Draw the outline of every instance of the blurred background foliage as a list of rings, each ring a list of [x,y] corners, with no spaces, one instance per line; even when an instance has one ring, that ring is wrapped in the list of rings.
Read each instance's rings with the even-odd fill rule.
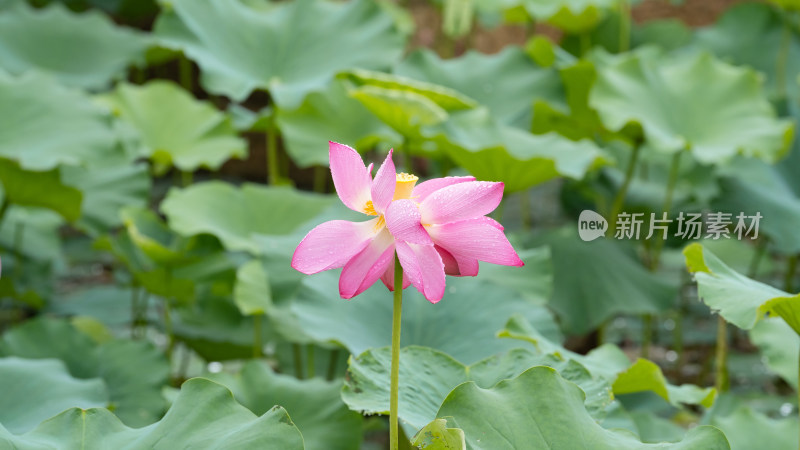
[[[794,305],[800,244],[800,145],[794,135],[800,112],[800,3],[795,0],[765,2],[629,0],[290,0],[0,0],[0,254],[3,264],[0,295],[0,444],[15,448],[119,446],[174,448],[178,446],[372,449],[386,446],[386,424],[379,415],[387,411],[391,304],[380,286],[348,302],[338,298],[335,272],[303,277],[288,266],[296,244],[317,222],[353,216],[336,200],[327,167],[329,139],[351,145],[375,162],[394,147],[397,166],[423,178],[465,174],[505,183],[506,197],[493,216],[502,222],[526,265],[522,269],[484,266],[478,279],[449,279],[446,297],[435,306],[409,290],[404,313],[400,416],[405,434],[420,448],[530,448],[545,444],[563,448],[643,448],[647,443],[670,442],[677,448],[798,448],[798,317]],[[706,239],[689,249],[672,222],[668,236],[625,240],[613,239],[614,220],[604,240],[579,241],[575,221],[584,208],[613,219],[620,213],[666,214],[722,212],[763,215],[757,239]],[[74,435],[79,420],[90,433]]]

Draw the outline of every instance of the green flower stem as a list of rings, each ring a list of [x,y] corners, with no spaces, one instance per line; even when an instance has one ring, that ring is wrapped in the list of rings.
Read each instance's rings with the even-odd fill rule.
[[[166,351],[167,360],[171,363],[173,350],[174,348],[174,339],[172,323],[171,318],[170,307],[168,302],[165,298],[163,306],[163,316],[165,333],[167,334],[168,340]]]
[[[302,357],[301,352],[300,345],[296,343],[292,343],[292,348],[294,364],[295,376],[299,379],[303,379],[303,374]]]
[[[271,185],[277,185],[280,177],[280,171],[277,144],[277,128],[272,120],[271,120],[266,132],[266,159],[267,165],[268,183]]]
[[[790,44],[791,44],[791,34],[792,34],[789,23],[789,19],[786,12],[783,12],[783,22],[780,46],[776,62],[776,86],[779,99],[785,99],[787,95],[788,64]]]
[[[716,349],[715,360],[715,386],[719,393],[729,390],[729,376],[727,364],[727,351],[728,347],[727,324],[724,318],[720,314],[718,317],[718,323]]]
[[[179,56],[179,77],[181,86],[186,90],[193,93],[192,70],[192,62],[184,55]]]
[[[253,318],[254,322],[253,325],[254,329],[253,340],[253,358],[260,358],[262,355],[262,334],[263,314],[256,314]]]
[[[784,278],[784,291],[791,293],[794,291],[794,284],[793,282],[797,267],[798,254],[797,256],[796,254],[791,256],[787,259],[787,265],[786,272]]]
[[[677,182],[680,164],[680,159],[684,151],[680,151],[675,154],[670,165],[668,183],[666,189],[664,202],[661,209],[662,213],[669,213],[672,206],[674,192]],[[664,239],[656,239],[653,248],[652,256],[650,261],[651,265],[651,271],[655,272],[658,268],[661,250],[665,241]]]
[[[335,378],[338,361],[340,351],[338,348],[331,351],[329,357],[329,363],[327,371],[326,378],[328,381],[332,381]]]
[[[631,15],[630,6],[627,0],[620,0],[620,13],[619,36],[619,53],[623,53],[628,51],[630,47],[631,21]]]
[[[401,323],[403,271],[398,257],[395,254],[394,289],[393,314],[392,327],[392,348],[390,398],[390,450],[398,450],[399,437],[398,432],[398,403],[399,381],[399,363]]]
[[[616,227],[616,217],[621,212],[628,189],[633,177],[640,152],[641,145],[636,145],[634,148],[626,169],[625,176],[623,183],[617,192],[612,205],[612,208],[607,218],[609,225],[611,236],[614,235]]]
[[[138,285],[134,282],[131,288],[131,309],[130,330],[132,339],[137,339],[137,328],[139,320],[139,297],[140,291]]]
[[[325,193],[327,189],[328,176],[329,170],[327,167],[321,166],[314,167],[313,188],[314,192]]]
[[[674,156],[670,165],[668,183],[666,189],[664,202],[660,211],[668,213],[672,206],[673,197],[679,171],[680,163],[680,158],[684,151],[679,151]],[[653,314],[645,314],[643,317],[642,341],[641,356],[646,359],[649,355],[649,351],[652,338],[653,328]],[[665,240],[656,238],[650,258],[650,269],[653,273],[658,270],[661,250]]]
[[[586,56],[592,48],[591,37],[590,32],[584,32],[579,35],[580,49],[581,57]]]
[[[315,374],[315,359],[314,354],[315,352],[313,344],[308,344],[306,348],[306,358],[307,378],[310,379],[314,378]]]

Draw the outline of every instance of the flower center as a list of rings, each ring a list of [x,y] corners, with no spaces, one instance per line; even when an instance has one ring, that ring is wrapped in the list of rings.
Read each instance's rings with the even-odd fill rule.
[[[393,200],[403,199],[407,199],[411,198],[411,194],[413,189],[415,185],[418,180],[418,177],[412,174],[404,173],[400,173],[396,175],[396,182],[395,191],[394,195]]]

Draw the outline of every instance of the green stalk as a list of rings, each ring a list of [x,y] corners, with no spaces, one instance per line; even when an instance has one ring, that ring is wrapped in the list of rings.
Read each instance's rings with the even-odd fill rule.
[[[398,450],[399,439],[398,438],[398,409],[399,375],[400,339],[401,327],[402,295],[403,270],[398,257],[395,254],[394,289],[393,314],[392,327],[392,343],[391,350],[392,354],[391,365],[390,400],[390,450]]]
[[[10,203],[8,200],[7,196],[4,196],[2,203],[0,203],[0,222],[2,222],[8,209],[10,205]]]
[[[14,259],[15,263],[13,273],[13,277],[18,280],[22,274],[22,253],[21,251],[24,237],[24,233],[25,229],[22,223],[18,222],[14,227],[13,250]]]
[[[266,156],[267,164],[268,184],[273,185],[277,185],[280,175],[279,161],[277,151],[277,129],[273,123],[271,123],[266,132]]]
[[[530,230],[532,223],[532,215],[530,205],[530,201],[529,190],[526,190],[519,192],[520,202],[520,212],[522,224],[524,230]]]
[[[666,189],[665,198],[661,210],[668,213],[672,205],[674,191],[677,181],[680,164],[680,157],[684,151],[679,151],[673,158],[670,166],[668,182]],[[641,354],[643,358],[647,358],[649,355],[650,346],[652,338],[653,326],[653,314],[645,314],[643,317],[643,329]],[[664,243],[664,239],[656,239],[650,259],[650,268],[651,272],[656,272],[659,265],[660,253]]]
[[[327,189],[328,168],[321,166],[314,167],[313,190],[319,193],[325,193]]]
[[[335,376],[337,367],[339,354],[340,350],[338,348],[331,351],[329,357],[329,363],[327,371],[326,378],[329,381],[333,380]]]
[[[253,349],[253,358],[260,358],[262,355],[262,330],[263,314],[257,314],[254,316],[254,320]]]
[[[623,182],[616,194],[612,204],[612,208],[607,219],[609,223],[610,235],[613,236],[616,228],[616,218],[622,210],[629,186],[633,178],[638,159],[640,152],[640,145],[636,145],[627,166]]]
[[[630,6],[627,0],[620,0],[620,13],[619,36],[619,53],[623,53],[628,51],[630,47],[631,19],[631,15]]]
[[[784,279],[784,291],[791,293],[794,291],[794,285],[793,281],[797,266],[797,261],[798,257],[796,254],[791,256],[787,260],[787,267]]]
[[[788,63],[791,40],[791,32],[787,17],[785,12],[783,12],[783,20],[781,40],[776,62],[776,85],[778,97],[781,100],[787,97]]]
[[[163,306],[164,325],[165,331],[168,337],[168,344],[165,352],[168,360],[171,364],[172,359],[172,355],[174,347],[174,338],[171,318],[170,307],[168,302],[165,298]]]
[[[186,90],[190,92],[194,91],[193,90],[192,75],[192,62],[184,55],[179,56],[179,77],[181,86]]]
[[[647,313],[642,315],[642,337],[641,352],[640,357],[644,359],[648,359],[652,339],[653,329],[653,314]]]
[[[296,378],[303,379],[303,375],[302,358],[301,352],[300,345],[296,343],[293,343],[292,346],[295,374]]]
[[[669,173],[668,183],[666,188],[665,199],[661,209],[662,213],[669,213],[672,206],[674,191],[677,181],[680,164],[680,158],[684,151],[679,151],[673,158],[670,166]],[[651,259],[651,271],[656,271],[659,265],[660,253],[664,243],[665,239],[656,239]]]
[[[130,326],[131,328],[131,338],[136,340],[137,336],[136,332],[137,328],[139,315],[139,289],[135,282],[131,290],[131,322]]]
[[[582,57],[586,56],[591,49],[592,44],[591,43],[591,37],[589,32],[584,32],[579,35],[580,46],[581,56]]]
[[[308,344],[306,348],[307,375],[307,378],[310,379],[314,378],[315,374],[315,363],[314,354],[315,352],[313,344]]]
[[[181,183],[183,187],[187,187],[193,183],[193,173],[189,171],[182,171],[180,172],[181,176]]]
[[[723,392],[729,390],[729,374],[727,364],[727,352],[728,346],[727,339],[727,324],[724,318],[720,314],[718,317],[718,323],[716,349],[715,362],[715,386],[718,392]]]

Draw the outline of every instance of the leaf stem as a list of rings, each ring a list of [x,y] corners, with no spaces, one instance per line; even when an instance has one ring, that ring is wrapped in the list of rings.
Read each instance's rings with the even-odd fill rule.
[[[668,182],[666,189],[664,202],[661,209],[662,213],[669,213],[672,206],[674,192],[679,172],[681,155],[684,153],[684,150],[678,152],[674,155],[670,166]],[[651,271],[655,272],[658,268],[661,250],[666,239],[656,239],[653,250],[650,262],[651,267]]]
[[[729,388],[729,376],[727,362],[728,339],[727,334],[727,324],[724,318],[720,315],[718,316],[716,349],[715,358],[715,386],[718,392],[726,392]]]
[[[784,278],[784,291],[791,293],[794,291],[794,285],[793,281],[797,266],[798,256],[799,255],[795,254],[790,256],[787,260],[787,265],[786,272]]]
[[[331,351],[329,357],[329,363],[327,371],[326,378],[329,381],[333,380],[335,376],[337,367],[340,350],[338,348]]]
[[[314,358],[315,350],[313,344],[308,344],[306,348],[306,358],[307,378],[310,379],[314,378],[315,374],[315,356]]]
[[[266,158],[267,164],[268,184],[277,186],[280,175],[280,171],[277,150],[277,129],[271,118],[270,123],[266,131]]]
[[[253,328],[254,326],[253,343],[253,358],[260,358],[262,355],[262,334],[263,314],[256,314],[253,319],[254,319]]]
[[[620,0],[620,13],[619,36],[619,53],[623,53],[628,51],[630,47],[631,19],[631,12],[628,0]]]
[[[399,382],[399,363],[400,343],[403,281],[403,270],[397,255],[395,255],[394,286],[393,315],[392,323],[391,370],[390,399],[390,450],[398,450],[398,404]]]
[[[627,193],[628,189],[633,177],[638,160],[641,146],[637,144],[633,149],[625,174],[625,177],[622,184],[616,194],[612,204],[612,208],[607,218],[609,225],[611,236],[613,236],[615,232],[617,215],[621,212]]]
[[[292,343],[292,348],[294,364],[295,376],[299,379],[303,379],[303,375],[302,358],[301,352],[300,345],[296,343]]]
[[[786,12],[782,12],[782,29],[780,45],[776,63],[776,87],[779,100],[785,99],[787,95],[788,63],[791,40],[791,31],[788,18]]]

